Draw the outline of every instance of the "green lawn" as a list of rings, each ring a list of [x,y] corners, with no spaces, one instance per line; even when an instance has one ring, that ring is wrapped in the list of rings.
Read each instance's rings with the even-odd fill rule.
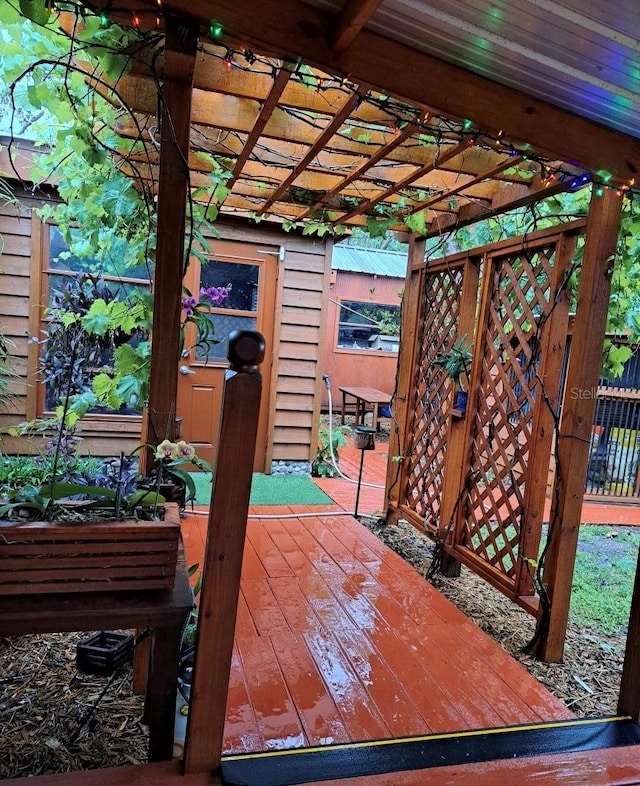
[[[583,525],[580,530],[579,543],[574,575],[570,614],[573,621],[582,626],[608,633],[615,633],[628,626],[630,602],[637,562],[640,539],[640,529],[606,526]]]

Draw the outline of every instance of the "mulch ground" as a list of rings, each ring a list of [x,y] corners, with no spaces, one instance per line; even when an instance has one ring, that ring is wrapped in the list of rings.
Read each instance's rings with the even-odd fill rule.
[[[147,759],[148,729],[142,722],[143,697],[132,694],[132,667],[128,664],[113,681],[92,714],[91,710],[108,682],[108,677],[80,674],[76,668],[76,643],[88,637],[86,633],[54,634],[0,639],[0,779],[48,773],[91,769],[99,767],[144,763]]]

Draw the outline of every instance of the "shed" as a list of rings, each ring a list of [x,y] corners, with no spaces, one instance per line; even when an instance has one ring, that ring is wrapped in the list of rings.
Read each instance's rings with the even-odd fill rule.
[[[366,248],[339,242],[334,247],[332,256],[326,336],[322,356],[322,372],[329,375],[332,391],[335,396],[340,386],[357,386],[375,388],[391,395],[394,391],[399,343],[400,312],[407,265],[407,253]],[[328,393],[325,387],[322,403],[323,408],[328,407]]]
[[[314,453],[322,385],[319,353],[324,339],[330,271],[331,241],[284,232],[274,224],[250,228],[233,218],[218,222],[219,238],[212,243],[219,275],[234,277],[236,292],[243,286],[251,289],[244,310],[220,308],[213,318],[219,337],[238,327],[260,329],[269,342],[270,359],[262,365],[263,391],[254,469],[261,472],[308,471]],[[54,193],[37,198],[23,190],[18,192],[21,207],[6,205],[0,208],[0,234],[5,242],[0,261],[0,327],[13,344],[14,368],[19,377],[11,382],[11,389],[16,395],[10,409],[0,414],[0,429],[50,413],[45,386],[38,377],[39,349],[51,281],[64,272],[53,257],[62,242],[53,224],[45,223],[32,211],[48,198],[55,199]],[[212,347],[209,357],[190,347],[180,360],[176,416],[181,420],[182,436],[197,446],[199,455],[213,460],[219,425],[221,384],[226,364],[226,340]],[[109,457],[133,449],[140,443],[142,412],[88,414],[82,421],[83,454]],[[39,444],[4,435],[3,447],[6,452],[39,451]],[[191,291],[198,292],[202,265],[194,259],[184,281]],[[5,158],[0,167],[5,172],[11,171]]]

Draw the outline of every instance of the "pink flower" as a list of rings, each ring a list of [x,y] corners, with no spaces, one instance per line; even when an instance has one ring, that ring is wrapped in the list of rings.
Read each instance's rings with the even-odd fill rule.
[[[200,293],[200,298],[206,298],[212,302],[215,305],[219,306],[229,296],[229,291],[227,287],[222,287],[210,286],[212,287],[201,288]]]

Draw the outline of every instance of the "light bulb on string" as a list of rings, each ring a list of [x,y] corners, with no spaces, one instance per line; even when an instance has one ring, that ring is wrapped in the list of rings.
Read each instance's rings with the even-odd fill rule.
[[[212,19],[209,24],[209,37],[216,39],[221,37],[223,31],[223,27],[221,23]]]
[[[140,27],[140,18],[136,11],[132,11],[132,25],[135,29]]]

